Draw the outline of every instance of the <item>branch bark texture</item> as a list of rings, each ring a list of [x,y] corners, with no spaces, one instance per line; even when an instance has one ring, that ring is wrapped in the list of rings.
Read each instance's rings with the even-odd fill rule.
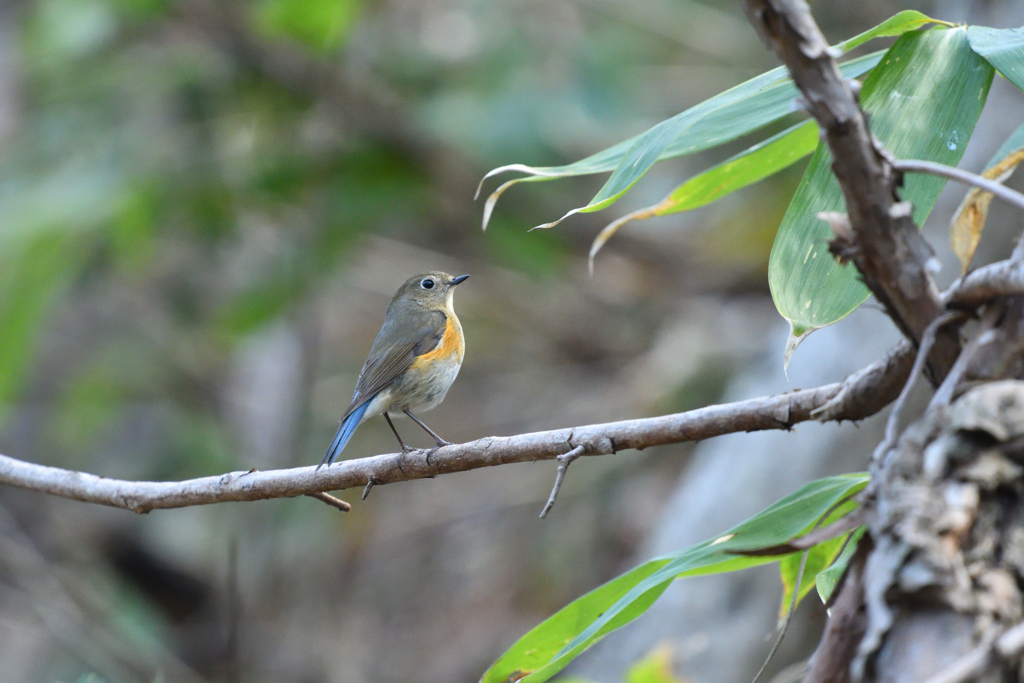
[[[976,183],[962,173],[922,162],[895,162],[869,133],[867,120],[803,0],[747,0],[748,14],[766,42],[787,65],[829,147],[850,218],[831,245],[834,254],[853,262],[868,286],[913,346],[919,346],[933,382],[941,387],[923,417],[899,434],[896,410],[872,464],[872,481],[861,497],[867,530],[833,608],[825,635],[813,659],[806,681],[958,681],[999,675],[1002,663],[992,661],[995,637],[1024,617],[1024,564],[1013,560],[1021,543],[1010,529],[1018,528],[1024,493],[1024,464],[1018,443],[1024,441],[1024,302],[1019,295],[1003,298],[1020,278],[1023,247],[1018,246],[1011,260],[968,275],[940,296],[929,273],[932,251],[911,220],[912,207],[899,199],[900,171],[935,172]],[[987,302],[981,332],[962,359],[958,325],[937,323],[946,307],[972,309]],[[954,401],[961,378],[981,383]]]
[[[836,244],[839,251],[856,265],[864,281],[908,339],[917,346],[929,324],[943,311],[943,303],[927,266],[934,253],[913,222],[911,204],[900,201],[897,189],[901,181],[889,158],[869,132],[867,119],[851,88],[839,70],[830,47],[814,21],[805,0],[747,0],[748,15],[768,46],[773,49],[787,66],[810,111],[819,124],[833,157],[833,169],[841,186],[854,235],[853,244]],[[938,383],[947,374],[961,348],[956,330],[944,330],[936,340],[928,365],[933,382]]]
[[[217,503],[291,497],[412,480],[506,464],[554,459],[580,447],[585,455],[605,455],[628,449],[642,449],[653,446],[698,441],[730,433],[782,429],[816,418],[817,411],[826,411],[829,420],[860,420],[875,413],[896,397],[910,369],[911,353],[896,353],[844,380],[816,388],[699,409],[683,413],[503,437],[491,437],[441,448],[427,455],[427,451],[381,455],[344,461],[318,471],[313,466],[280,470],[238,472],[177,482],[127,481],[25,462],[0,454],[0,483],[81,501],[96,503],[143,513],[153,510]]]

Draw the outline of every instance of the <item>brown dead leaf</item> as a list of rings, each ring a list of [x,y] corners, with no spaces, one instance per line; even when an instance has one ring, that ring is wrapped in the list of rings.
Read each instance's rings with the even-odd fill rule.
[[[962,264],[962,272],[966,272],[972,260],[986,222],[988,211],[993,195],[978,188],[972,188],[967,194],[951,222],[951,246]],[[985,178],[999,182],[1004,182],[1024,159],[1024,148],[1019,148],[988,169],[982,174]]]

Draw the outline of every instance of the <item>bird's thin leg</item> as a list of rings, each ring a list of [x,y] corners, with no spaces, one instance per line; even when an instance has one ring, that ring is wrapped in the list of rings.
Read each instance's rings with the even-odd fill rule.
[[[445,440],[437,434],[423,422],[407,409],[403,409],[403,412],[420,426],[435,439],[437,449],[443,446],[449,446],[453,444]]]
[[[403,455],[404,454],[416,449],[414,449],[406,445],[400,436],[392,422],[386,410],[383,414],[389,426],[396,437],[401,447]]]

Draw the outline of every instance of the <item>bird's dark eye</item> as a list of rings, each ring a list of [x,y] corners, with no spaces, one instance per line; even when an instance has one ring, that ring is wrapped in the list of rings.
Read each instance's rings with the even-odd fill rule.
[[[426,290],[430,290],[434,288],[435,284],[434,279],[427,278],[421,281],[421,287]]]

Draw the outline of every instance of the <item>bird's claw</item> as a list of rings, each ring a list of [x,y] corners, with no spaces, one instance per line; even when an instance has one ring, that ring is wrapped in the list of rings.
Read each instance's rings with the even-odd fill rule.
[[[433,466],[430,459],[433,454],[442,447],[455,445],[452,443],[447,441],[443,440],[438,440],[437,444],[426,452],[426,462],[428,466]]]

